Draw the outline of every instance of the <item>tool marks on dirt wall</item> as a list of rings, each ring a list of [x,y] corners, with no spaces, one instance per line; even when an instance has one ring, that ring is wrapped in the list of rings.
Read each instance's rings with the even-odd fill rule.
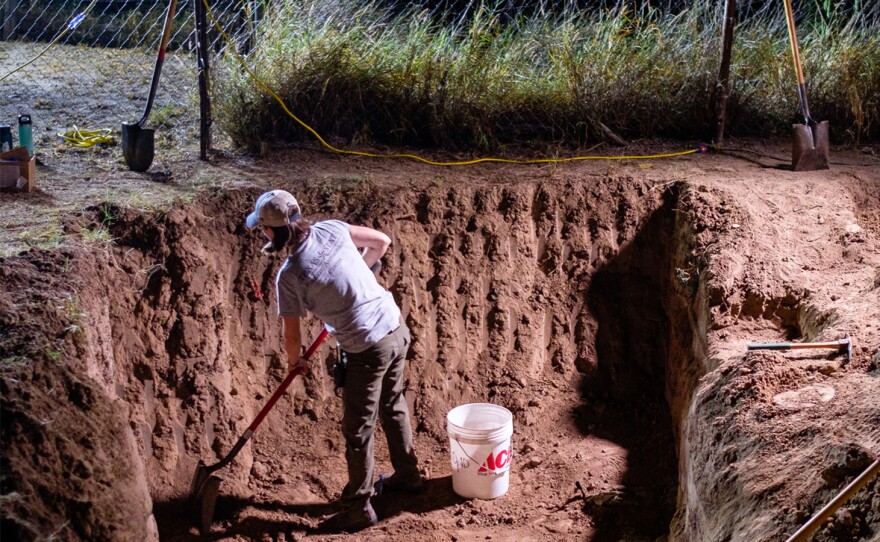
[[[595,327],[584,296],[592,272],[619,251],[622,244],[633,237],[639,227],[634,206],[658,205],[657,201],[624,202],[624,195],[613,205],[601,205],[587,185],[569,185],[563,194],[538,186],[478,188],[472,190],[422,195],[418,203],[419,214],[396,221],[392,227],[396,238],[406,237],[408,244],[396,247],[399,266],[392,265],[387,279],[393,283],[392,289],[403,299],[404,313],[415,337],[413,348],[415,358],[427,360],[425,370],[416,372],[420,385],[443,388],[449,405],[480,397],[508,394],[534,380],[562,377],[575,370],[575,360],[585,360],[594,355],[588,335]],[[489,376],[490,390],[474,389],[475,375]],[[415,267],[410,262],[422,260],[428,264]],[[429,226],[443,224],[443,230]]]

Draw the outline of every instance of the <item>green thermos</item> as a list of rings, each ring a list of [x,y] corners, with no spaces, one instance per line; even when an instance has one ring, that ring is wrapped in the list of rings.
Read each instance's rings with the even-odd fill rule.
[[[27,147],[29,155],[33,156],[34,154],[32,123],[30,115],[20,115],[18,118],[19,144],[21,146]]]

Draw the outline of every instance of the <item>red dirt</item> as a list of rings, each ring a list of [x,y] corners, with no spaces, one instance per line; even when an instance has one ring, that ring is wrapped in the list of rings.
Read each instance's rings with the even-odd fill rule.
[[[113,245],[72,243],[1,260],[3,539],[122,540],[196,540],[198,535],[186,520],[184,501],[198,459],[214,462],[231,448],[284,375],[272,284],[279,263],[259,255],[259,241],[241,225],[255,197],[268,186],[294,191],[310,218],[339,217],[385,230],[395,241],[379,276],[401,305],[413,335],[408,384],[416,426],[416,446],[429,480],[427,492],[415,497],[380,497],[374,501],[382,523],[349,540],[779,540],[795,530],[880,454],[880,159],[870,150],[835,153],[831,172],[794,173],[777,167],[781,161],[755,154],[693,156],[661,162],[586,163],[544,167],[484,166],[443,170],[408,162],[340,159],[300,150],[249,166],[222,161],[197,170],[221,183],[246,175],[253,184],[205,192],[192,202],[159,214],[101,204],[65,222],[71,236],[109,224]],[[331,540],[309,532],[346,482],[338,396],[326,371],[317,369],[293,385],[233,464],[225,469],[211,540]],[[509,493],[494,501],[465,500],[452,493],[445,413],[457,404],[484,401],[501,404],[514,412],[514,459]],[[876,480],[853,498],[815,540],[880,540],[880,484]],[[746,352],[747,342],[835,340],[847,332],[854,341],[852,362],[830,351]],[[377,447],[378,471],[391,469],[381,435]],[[43,186],[42,206],[54,188],[50,178]],[[304,334],[315,336],[320,323],[311,321]],[[333,356],[325,345],[319,353],[326,364]]]

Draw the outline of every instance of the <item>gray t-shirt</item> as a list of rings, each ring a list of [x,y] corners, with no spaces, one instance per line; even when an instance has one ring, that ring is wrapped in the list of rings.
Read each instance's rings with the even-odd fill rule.
[[[348,224],[337,219],[315,223],[307,239],[290,254],[276,277],[279,316],[304,317],[308,311],[334,328],[336,337],[343,349],[353,353],[362,352],[398,327],[400,323],[400,311],[391,294],[380,285],[352,241]]]

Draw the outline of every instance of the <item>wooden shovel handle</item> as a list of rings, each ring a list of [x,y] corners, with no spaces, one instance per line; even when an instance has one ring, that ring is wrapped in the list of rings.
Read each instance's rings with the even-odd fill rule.
[[[798,85],[804,85],[804,79],[795,27],[795,22],[791,0],[784,0],[785,10],[788,29],[790,37],[790,44]]]
[[[814,516],[785,542],[804,542],[811,539],[811,535],[820,528],[825,521],[839,508],[861,489],[875,476],[880,472],[880,456],[864,471],[838,494],[824,507],[818,512]]]
[[[847,345],[847,342],[843,341],[835,341],[831,342],[796,343],[749,343],[746,347],[750,350],[762,349],[771,350],[807,349],[820,348],[827,348],[839,349]]]
[[[791,349],[799,349],[822,348],[839,348],[844,345],[837,341],[831,342],[804,343],[794,343],[791,345]]]

